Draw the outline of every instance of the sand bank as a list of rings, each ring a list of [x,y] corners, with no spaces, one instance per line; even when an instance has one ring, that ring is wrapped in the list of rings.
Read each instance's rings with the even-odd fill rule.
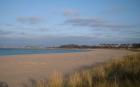
[[[41,79],[46,78],[50,75],[55,71],[57,71],[63,73],[68,73],[73,71],[83,66],[86,66],[95,65],[99,63],[106,62],[110,60],[120,58],[125,55],[132,54],[134,54],[135,53],[130,51],[124,50],[120,50],[102,49],[93,49],[95,50],[85,52],[73,53],[55,54],[41,54],[23,55],[5,56],[0,56],[0,81],[6,81],[9,85],[11,87],[20,87],[22,84],[27,82],[27,80],[32,79]]]

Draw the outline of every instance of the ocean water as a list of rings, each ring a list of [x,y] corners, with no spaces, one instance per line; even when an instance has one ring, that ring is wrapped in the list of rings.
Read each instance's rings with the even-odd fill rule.
[[[47,49],[43,50],[33,49],[0,49],[0,56],[11,55],[16,55],[29,54],[47,54],[60,53],[68,53],[81,52],[81,50],[73,49],[68,50],[70,49]]]

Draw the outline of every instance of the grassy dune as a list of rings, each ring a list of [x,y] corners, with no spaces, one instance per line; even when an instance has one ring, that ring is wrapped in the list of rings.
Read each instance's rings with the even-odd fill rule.
[[[61,73],[56,72],[47,80],[38,81],[35,86],[36,87],[140,87],[140,52],[139,54],[126,56],[122,59],[120,60],[116,60],[108,64],[103,65],[95,68],[89,67],[91,68],[81,70],[64,77]]]

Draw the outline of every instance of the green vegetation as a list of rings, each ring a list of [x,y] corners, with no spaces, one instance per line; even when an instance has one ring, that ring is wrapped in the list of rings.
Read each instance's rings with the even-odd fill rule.
[[[112,63],[106,64],[95,68],[89,67],[91,68],[81,70],[71,74],[69,76],[65,77],[63,77],[60,73],[56,72],[55,73],[50,79],[45,82],[46,81],[39,81],[35,87],[140,87],[140,53],[136,55],[133,55],[125,56],[123,59],[111,62]]]

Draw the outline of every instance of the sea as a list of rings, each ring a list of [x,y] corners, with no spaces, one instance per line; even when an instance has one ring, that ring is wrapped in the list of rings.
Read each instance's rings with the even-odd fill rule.
[[[54,54],[59,53],[71,53],[80,52],[83,50],[77,49],[20,49],[6,48],[0,48],[0,56],[12,55],[16,55],[29,54],[53,54],[56,53]]]

